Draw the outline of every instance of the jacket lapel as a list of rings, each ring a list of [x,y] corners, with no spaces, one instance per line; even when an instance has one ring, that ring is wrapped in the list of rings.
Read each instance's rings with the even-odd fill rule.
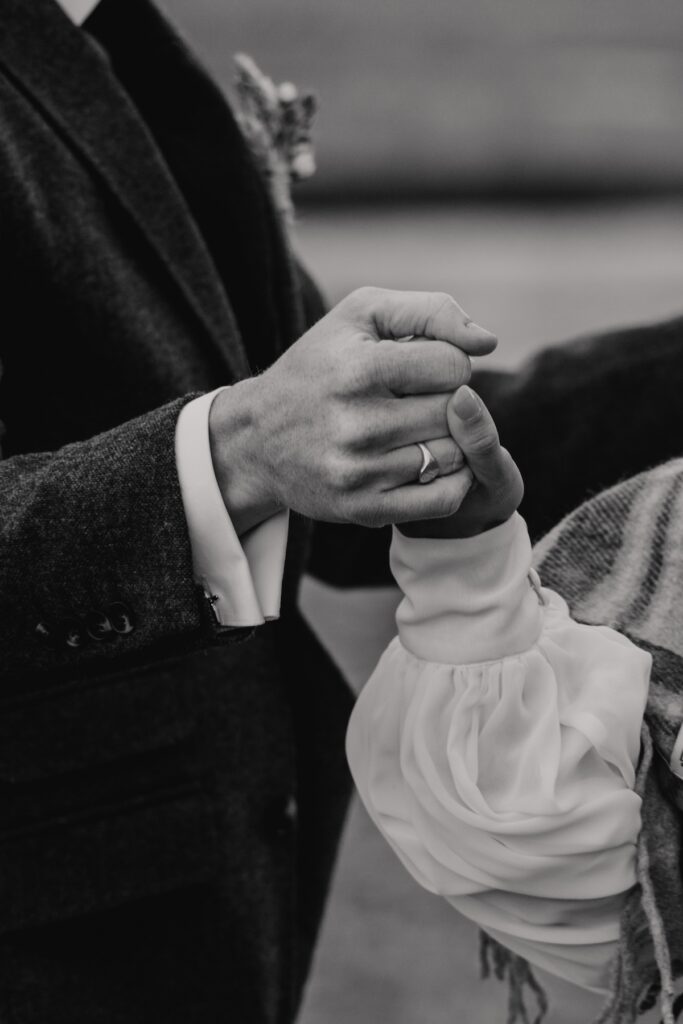
[[[83,30],[73,25],[54,0],[0,0],[0,65],[37,106],[56,131],[63,136],[119,202],[157,254],[173,282],[192,309],[199,324],[237,380],[250,373],[234,317],[205,244],[192,219],[180,193],[142,119],[112,73],[106,56]]]

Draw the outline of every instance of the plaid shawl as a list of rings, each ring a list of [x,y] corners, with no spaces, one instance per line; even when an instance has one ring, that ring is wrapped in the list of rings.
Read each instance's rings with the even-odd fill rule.
[[[544,585],[558,591],[567,601],[575,619],[585,623],[612,626],[654,656],[649,695],[642,730],[642,743],[635,790],[642,796],[642,825],[636,852],[637,882],[628,897],[622,913],[620,942],[613,966],[612,992],[596,1024],[630,1024],[660,998],[664,1023],[672,1024],[683,1007],[683,999],[674,1000],[674,980],[683,974],[683,886],[681,878],[683,783],[669,768],[672,750],[683,721],[683,459],[677,459],[619,484],[585,503],[563,521],[535,547],[534,560]],[[482,934],[482,972],[508,978],[510,995],[508,1024],[531,1021],[523,1001],[526,986],[535,992],[538,1004],[537,1022],[544,1017],[548,1002],[526,963]]]

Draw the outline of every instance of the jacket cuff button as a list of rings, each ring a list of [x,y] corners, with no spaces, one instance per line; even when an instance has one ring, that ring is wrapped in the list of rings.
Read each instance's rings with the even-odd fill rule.
[[[118,635],[129,635],[135,630],[136,626],[133,614],[130,608],[123,602],[115,602],[106,609],[106,613],[113,629]]]
[[[57,643],[58,631],[54,623],[47,620],[42,620],[34,627],[34,634],[40,643],[47,648],[52,649],[57,648]]]
[[[61,624],[61,630],[64,644],[71,649],[78,649],[84,646],[87,642],[87,635],[81,623],[75,620],[69,620]]]
[[[114,632],[112,624],[109,618],[104,612],[97,610],[93,610],[86,615],[85,620],[85,624],[88,635],[94,640],[99,642],[104,640],[111,636]]]

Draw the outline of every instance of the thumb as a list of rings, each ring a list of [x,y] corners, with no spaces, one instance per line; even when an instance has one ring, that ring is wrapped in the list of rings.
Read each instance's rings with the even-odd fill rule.
[[[496,490],[501,489],[505,486],[509,472],[508,461],[500,443],[497,428],[488,410],[477,394],[467,385],[460,386],[448,403],[447,412],[448,426],[453,438],[460,447],[475,477],[481,484]]]
[[[492,333],[473,322],[450,295],[437,292],[397,291],[376,289],[371,307],[373,325],[379,339],[402,339],[410,336],[448,342],[460,348],[469,355],[486,355],[493,351],[497,344],[497,338]]]

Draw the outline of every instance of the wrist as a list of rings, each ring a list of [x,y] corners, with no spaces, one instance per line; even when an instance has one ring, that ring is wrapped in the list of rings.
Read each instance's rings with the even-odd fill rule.
[[[446,519],[437,519],[395,524],[395,528],[406,537],[417,539],[462,540],[471,539],[491,531],[507,522],[510,516],[493,518],[479,521],[465,520],[457,515]]]
[[[258,378],[249,378],[219,392],[211,405],[209,416],[209,438],[214,471],[219,488],[236,533],[240,536],[283,509],[283,505],[277,500],[270,482],[270,475],[262,457],[263,445],[260,437],[258,407]]]
[[[453,516],[395,524],[396,528],[406,537],[418,539],[440,539],[447,540],[470,539],[489,532],[507,522],[517,508],[495,509],[486,508],[486,502],[477,502],[478,492],[477,483],[474,482],[460,509]],[[474,505],[473,509],[468,509],[468,505]]]

